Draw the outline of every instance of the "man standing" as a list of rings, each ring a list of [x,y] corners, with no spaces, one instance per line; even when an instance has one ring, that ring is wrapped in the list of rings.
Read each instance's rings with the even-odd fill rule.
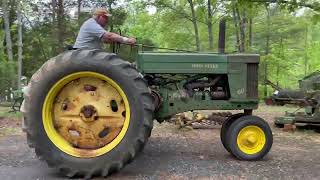
[[[108,23],[108,18],[111,16],[106,9],[98,9],[93,12],[93,17],[84,22],[80,29],[80,30],[73,48],[78,49],[102,49],[102,46],[103,42],[106,43],[118,42],[120,43],[135,44],[137,39],[133,38],[124,37],[112,32],[107,32],[104,28]]]

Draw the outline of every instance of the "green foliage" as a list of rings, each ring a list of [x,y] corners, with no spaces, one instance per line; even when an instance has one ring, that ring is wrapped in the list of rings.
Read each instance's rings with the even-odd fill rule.
[[[13,87],[14,89],[14,85],[12,86],[12,80],[17,78],[16,67],[16,63],[14,62],[7,62],[7,57],[4,52],[5,52],[4,41],[5,36],[3,30],[0,30],[0,97],[2,97],[5,95],[9,95],[9,91],[10,89],[9,87]],[[1,98],[0,100],[1,102]]]
[[[16,86],[15,84],[12,84],[12,80],[15,79],[17,79],[17,67],[16,62],[8,62],[5,60],[1,60],[0,63],[0,97],[4,97],[5,95],[9,95],[10,91],[11,93],[10,87],[14,90]]]
[[[245,20],[245,31],[246,41],[249,40],[249,18],[253,22],[252,26],[253,46],[246,48],[248,52],[262,54],[259,76],[260,80],[259,92],[264,92],[263,81],[265,77],[283,88],[297,88],[298,82],[304,75],[320,69],[320,13],[320,3],[315,0],[307,0],[303,1],[289,0],[285,3],[278,1],[249,0],[224,1],[220,0],[211,0],[213,18],[208,20],[207,0],[193,0],[199,32],[200,46],[203,51],[213,51],[209,47],[208,21],[213,23],[213,29],[214,49],[217,49],[219,19],[223,17],[227,19],[226,46],[226,51],[230,53],[237,52],[237,40],[235,24],[233,14],[233,8],[238,7],[240,18]],[[137,38],[138,42],[152,46],[191,50],[195,50],[195,36],[190,7],[188,0],[153,0],[149,1],[143,0],[126,0],[121,2],[113,0],[104,0],[92,1],[83,1],[83,6],[87,8],[104,7],[109,8],[113,15],[109,29],[113,26],[113,31]],[[24,13],[31,21],[24,18],[23,39],[23,74],[29,78],[45,61],[58,54],[57,47],[57,27],[49,1],[24,1]],[[72,10],[77,9],[77,0],[70,0],[65,2],[65,21],[63,45],[73,45],[80,25],[91,16],[89,12],[82,11],[77,20],[68,13]],[[0,31],[0,71],[1,75],[0,94],[6,88],[14,85],[11,81],[16,78],[15,63],[7,63],[3,29]],[[11,30],[14,47],[15,61],[17,52],[16,18],[14,1],[10,1],[10,14]],[[133,53],[133,49],[129,47],[123,49],[122,55]],[[268,15],[266,8],[269,12],[270,24],[267,23]],[[268,87],[268,94],[272,93],[272,88]],[[2,19],[0,19],[0,25],[3,25]],[[153,47],[145,50],[155,50]],[[247,41],[245,46],[250,46]],[[152,13],[150,9],[156,10]],[[267,39],[270,40],[267,46]],[[265,74],[265,67],[268,68]]]

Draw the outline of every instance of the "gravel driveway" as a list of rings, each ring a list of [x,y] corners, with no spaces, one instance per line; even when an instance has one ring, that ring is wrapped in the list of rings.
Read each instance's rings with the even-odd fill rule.
[[[223,147],[220,141],[220,127],[208,130],[179,130],[172,124],[166,123],[160,124],[156,123],[151,137],[143,152],[130,164],[123,169],[118,173],[110,176],[109,179],[320,179],[320,134],[309,130],[299,130],[294,133],[284,132],[280,129],[273,128],[274,138],[274,142],[272,150],[262,161],[254,162],[249,162],[239,161],[232,157]],[[63,179],[56,171],[48,168],[46,164],[37,159],[34,152],[27,147],[25,135],[16,126],[20,124],[18,123],[12,123],[11,131],[5,135],[0,133],[0,180],[6,180],[21,179],[25,180],[46,179]],[[262,110],[257,112],[258,115],[264,118],[271,124],[274,116],[280,114],[276,112],[272,113]],[[5,129],[0,127],[1,132]]]

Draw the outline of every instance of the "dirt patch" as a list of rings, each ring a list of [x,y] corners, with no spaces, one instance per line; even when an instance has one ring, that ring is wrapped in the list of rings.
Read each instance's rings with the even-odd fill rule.
[[[20,118],[4,117],[0,117],[0,137],[2,136],[13,135],[17,135],[22,133],[21,126],[21,120]]]

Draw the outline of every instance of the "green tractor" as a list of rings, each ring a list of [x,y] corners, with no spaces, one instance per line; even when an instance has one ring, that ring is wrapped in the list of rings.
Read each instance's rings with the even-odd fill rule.
[[[27,135],[28,145],[35,149],[37,156],[47,162],[49,166],[57,169],[64,175],[71,177],[75,176],[89,178],[93,176],[105,176],[118,171],[135,158],[138,153],[142,150],[151,134],[154,120],[162,122],[178,113],[195,110],[243,110],[243,113],[235,114],[229,117],[222,126],[221,133],[221,140],[226,150],[240,160],[258,160],[264,157],[270,150],[273,142],[272,132],[267,122],[261,118],[252,115],[252,111],[258,108],[258,73],[259,55],[241,54],[210,53],[146,52],[141,51],[131,55],[135,62],[130,63],[116,54],[94,49],[89,50],[73,50],[65,52],[47,61],[32,77],[25,93],[25,99],[21,109],[24,116],[24,130]]]

